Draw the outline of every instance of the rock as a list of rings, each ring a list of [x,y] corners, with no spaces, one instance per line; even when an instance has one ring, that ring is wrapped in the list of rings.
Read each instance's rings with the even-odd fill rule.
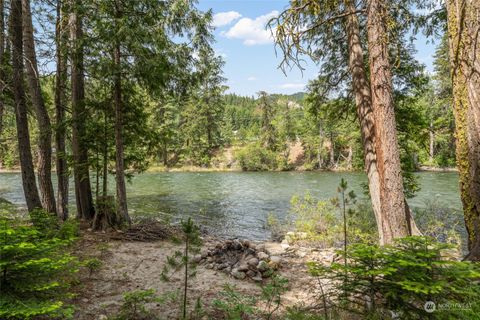
[[[87,303],[90,301],[86,298],[84,298],[83,297],[82,302]]]
[[[249,269],[248,265],[243,262],[237,267],[238,272],[239,271],[248,271]]]
[[[267,252],[271,255],[281,255],[285,253],[285,248],[279,243],[270,242],[265,244],[265,248]]]
[[[213,269],[214,268],[214,264],[212,263],[210,263],[206,265],[205,268],[209,269]]]
[[[195,255],[192,260],[194,263],[200,263],[202,259],[202,256],[200,255]]]
[[[280,267],[282,262],[282,258],[278,256],[271,256],[269,265],[271,268],[276,269]]]
[[[258,273],[252,270],[248,270],[246,273],[247,276],[251,278],[255,277],[257,274]]]
[[[269,255],[264,252],[257,252],[257,256],[259,260],[268,260],[269,256]]]
[[[226,263],[222,263],[218,265],[217,264],[218,268],[217,270],[222,270],[230,266]]]
[[[299,256],[301,258],[306,258],[304,257],[308,254],[304,251],[299,251],[297,252],[297,256]]]
[[[280,244],[282,248],[286,250],[286,249],[290,247],[290,245],[286,239],[282,240],[281,244]]]
[[[250,242],[248,240],[244,240],[243,239],[242,244],[245,248],[249,248],[250,246]]]
[[[250,278],[256,282],[261,282],[263,278],[262,279],[262,274],[258,272],[254,277],[252,277]]]
[[[223,269],[220,271],[226,274],[230,274],[231,270],[231,269],[232,268],[228,267]]]
[[[238,270],[239,269],[233,269],[231,273],[233,277],[235,277],[237,279],[242,280],[246,278],[246,273]]]
[[[247,262],[248,266],[255,267],[258,265],[259,261],[260,260],[254,257],[250,258]]]
[[[264,243],[260,243],[256,245],[256,248],[257,252],[262,251],[264,252],[265,250],[265,245]]]
[[[241,250],[243,246],[242,246],[241,242],[237,239],[235,239],[232,244],[232,247],[236,250]]]
[[[282,260],[282,258],[278,256],[270,256],[270,262],[276,264],[281,264]]]
[[[214,260],[214,257],[210,256],[207,258],[207,262],[210,263],[214,262],[215,258]]]
[[[109,318],[105,315],[103,314],[102,314],[96,319],[101,320],[105,320]]]
[[[259,272],[264,272],[268,270],[269,268],[268,264],[267,263],[267,262],[263,261],[263,260],[259,262],[257,266],[257,270],[261,271]]]
[[[248,261],[252,258],[255,258],[256,257],[255,253],[252,254],[248,253],[247,253],[243,260]]]

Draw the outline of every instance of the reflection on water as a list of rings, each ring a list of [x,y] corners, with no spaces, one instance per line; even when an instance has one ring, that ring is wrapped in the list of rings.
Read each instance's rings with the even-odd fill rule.
[[[200,173],[145,173],[133,178],[131,183],[127,185],[129,208],[132,215],[143,216],[158,216],[174,221],[187,216],[194,216],[197,221],[218,235],[225,235],[256,239],[265,239],[269,233],[264,227],[267,216],[271,213],[281,218],[288,214],[290,198],[296,194],[301,195],[308,192],[321,199],[330,199],[336,195],[336,189],[342,177],[348,181],[349,185],[359,196],[363,194],[362,184],[366,182],[366,176],[360,173],[294,172],[266,172],[258,173],[236,172],[204,172]],[[413,209],[423,207],[428,200],[441,206],[455,210],[461,209],[458,187],[458,175],[454,173],[418,173],[422,189],[414,199],[408,200]],[[24,205],[20,173],[1,173],[0,178],[0,196],[19,205]],[[70,202],[73,203],[73,183],[70,183]],[[110,193],[115,191],[113,177],[110,186]]]

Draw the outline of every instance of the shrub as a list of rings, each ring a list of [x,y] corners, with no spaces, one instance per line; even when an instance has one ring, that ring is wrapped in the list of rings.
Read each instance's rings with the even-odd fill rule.
[[[145,320],[156,319],[156,318],[151,311],[147,309],[146,304],[151,303],[157,302],[158,300],[153,289],[147,290],[141,290],[129,292],[124,294],[124,302],[121,307],[118,315],[111,318],[117,320],[127,320],[132,319]]]
[[[150,289],[146,290],[138,290],[124,293],[123,298],[123,302],[118,313],[114,315],[109,316],[108,319],[115,320],[150,320],[159,319],[153,310],[148,307],[148,305],[156,304],[157,306],[175,302],[178,298],[176,293],[168,293],[161,295],[157,295],[154,289]]]
[[[72,274],[77,271],[76,259],[64,250],[72,243],[73,239],[65,236],[69,233],[56,224],[49,230],[45,215],[38,213],[38,218],[35,222],[35,226],[30,225],[23,221],[2,217],[0,221],[0,290],[2,294],[0,298],[0,319],[30,319],[41,315],[50,317],[71,316],[72,308],[65,305],[64,299],[68,297],[67,291]],[[62,238],[55,236],[55,228]]]
[[[234,320],[241,319],[272,319],[273,315],[278,311],[281,305],[281,297],[288,289],[288,280],[276,274],[274,274],[268,283],[261,287],[261,293],[258,298],[244,295],[238,292],[235,287],[228,285],[225,286],[223,291],[220,292],[220,298],[213,301],[213,305],[216,309],[222,315],[217,318]]]
[[[335,201],[327,201],[317,199],[308,194],[302,196],[294,195],[290,202],[291,204],[289,213],[285,221],[281,221],[272,214],[269,214],[267,218],[267,227],[271,230],[272,239],[277,240],[281,240],[284,236],[289,241],[295,241],[302,240],[312,242],[321,247],[327,247],[339,245],[343,242],[342,232],[343,226],[343,221],[340,216],[342,212],[338,209],[339,202],[337,198]],[[348,243],[362,242],[375,243],[378,239],[376,230],[377,230],[375,219],[370,205],[365,202],[356,202],[354,206],[350,204],[347,211]]]
[[[296,233],[306,233],[306,239],[317,242],[322,246],[331,246],[341,238],[340,229],[340,221],[333,205],[329,202],[316,199],[309,194],[302,197],[297,196],[293,196],[290,202],[291,204],[289,215],[288,217]]]
[[[431,315],[425,307],[426,301],[432,301],[438,305],[460,305],[465,304],[468,308],[443,308],[435,311],[435,319],[451,319],[455,318],[474,319],[479,309],[480,288],[475,282],[480,276],[480,270],[478,266],[472,263],[442,259],[442,251],[448,249],[450,245],[436,242],[430,238],[422,237],[409,237],[398,240],[394,245],[381,247],[376,245],[359,244],[351,245],[348,249],[346,255],[348,264],[334,263],[328,267],[315,263],[309,263],[310,271],[313,275],[321,277],[328,280],[332,287],[327,289],[320,298],[324,309],[332,310],[337,309],[344,309],[352,313],[375,318],[389,318],[393,314],[402,319],[422,319],[427,318]],[[343,250],[337,254],[345,255]]]
[[[89,277],[91,277],[93,273],[99,270],[102,266],[102,261],[97,258],[90,258],[86,260],[81,263],[88,269],[89,273]]]
[[[224,319],[244,319],[254,314],[255,308],[256,299],[251,296],[246,296],[238,292],[234,287],[229,285],[225,285],[224,290],[220,292],[220,298],[214,301],[213,305],[217,310],[221,312]]]
[[[236,152],[236,158],[242,170],[247,171],[261,171],[274,170],[278,169],[279,165],[278,157],[276,153],[263,147],[260,144],[256,143],[254,144],[249,144],[244,148]]]

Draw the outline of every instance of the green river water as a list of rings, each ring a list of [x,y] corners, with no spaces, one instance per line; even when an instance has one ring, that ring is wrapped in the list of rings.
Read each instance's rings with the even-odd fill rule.
[[[156,216],[176,221],[187,216],[193,216],[198,222],[217,235],[226,235],[259,240],[268,238],[269,233],[265,226],[266,217],[271,213],[281,218],[288,214],[291,196],[308,193],[320,199],[329,199],[335,196],[337,187],[342,177],[348,181],[349,187],[355,191],[357,195],[363,196],[362,185],[366,180],[366,176],[362,173],[300,172],[177,172],[173,173],[145,173],[134,177],[127,187],[130,215],[135,216]],[[430,202],[457,213],[462,209],[458,189],[458,173],[423,172],[418,174],[421,190],[415,198],[408,200],[413,209],[424,207]],[[0,173],[0,196],[20,206],[24,205],[20,173]],[[110,192],[114,192],[114,182],[111,178]],[[70,197],[73,204],[73,190],[70,190]]]

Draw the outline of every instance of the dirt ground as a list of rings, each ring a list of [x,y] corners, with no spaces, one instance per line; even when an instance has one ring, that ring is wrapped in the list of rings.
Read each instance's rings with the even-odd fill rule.
[[[180,275],[176,275],[168,282],[162,281],[160,275],[168,257],[183,247],[168,240],[152,242],[138,242],[121,240],[113,240],[101,233],[86,232],[82,237],[77,246],[75,252],[82,260],[95,257],[102,260],[102,267],[90,275],[88,270],[84,268],[80,271],[80,283],[74,288],[77,295],[73,302],[76,309],[75,319],[85,320],[104,319],[118,311],[122,303],[124,294],[136,290],[154,289],[159,294],[175,291],[181,286]],[[314,249],[301,248],[296,250],[286,249],[278,243],[266,242],[265,247],[270,253],[283,257],[278,273],[289,280],[289,291],[282,296],[282,307],[297,305],[309,306],[316,303],[315,295],[318,289],[317,284],[318,280],[308,274],[305,262],[310,260],[327,261],[333,258],[333,249],[318,251]],[[238,280],[222,272],[206,268],[201,264],[197,269],[197,276],[191,280],[189,287],[189,301],[194,302],[199,297],[207,310],[226,284],[234,285],[239,292],[248,295],[258,295],[262,284],[249,280]],[[178,319],[178,306],[152,305],[151,309],[162,319]],[[218,239],[209,238],[204,241],[204,248],[214,246]]]

